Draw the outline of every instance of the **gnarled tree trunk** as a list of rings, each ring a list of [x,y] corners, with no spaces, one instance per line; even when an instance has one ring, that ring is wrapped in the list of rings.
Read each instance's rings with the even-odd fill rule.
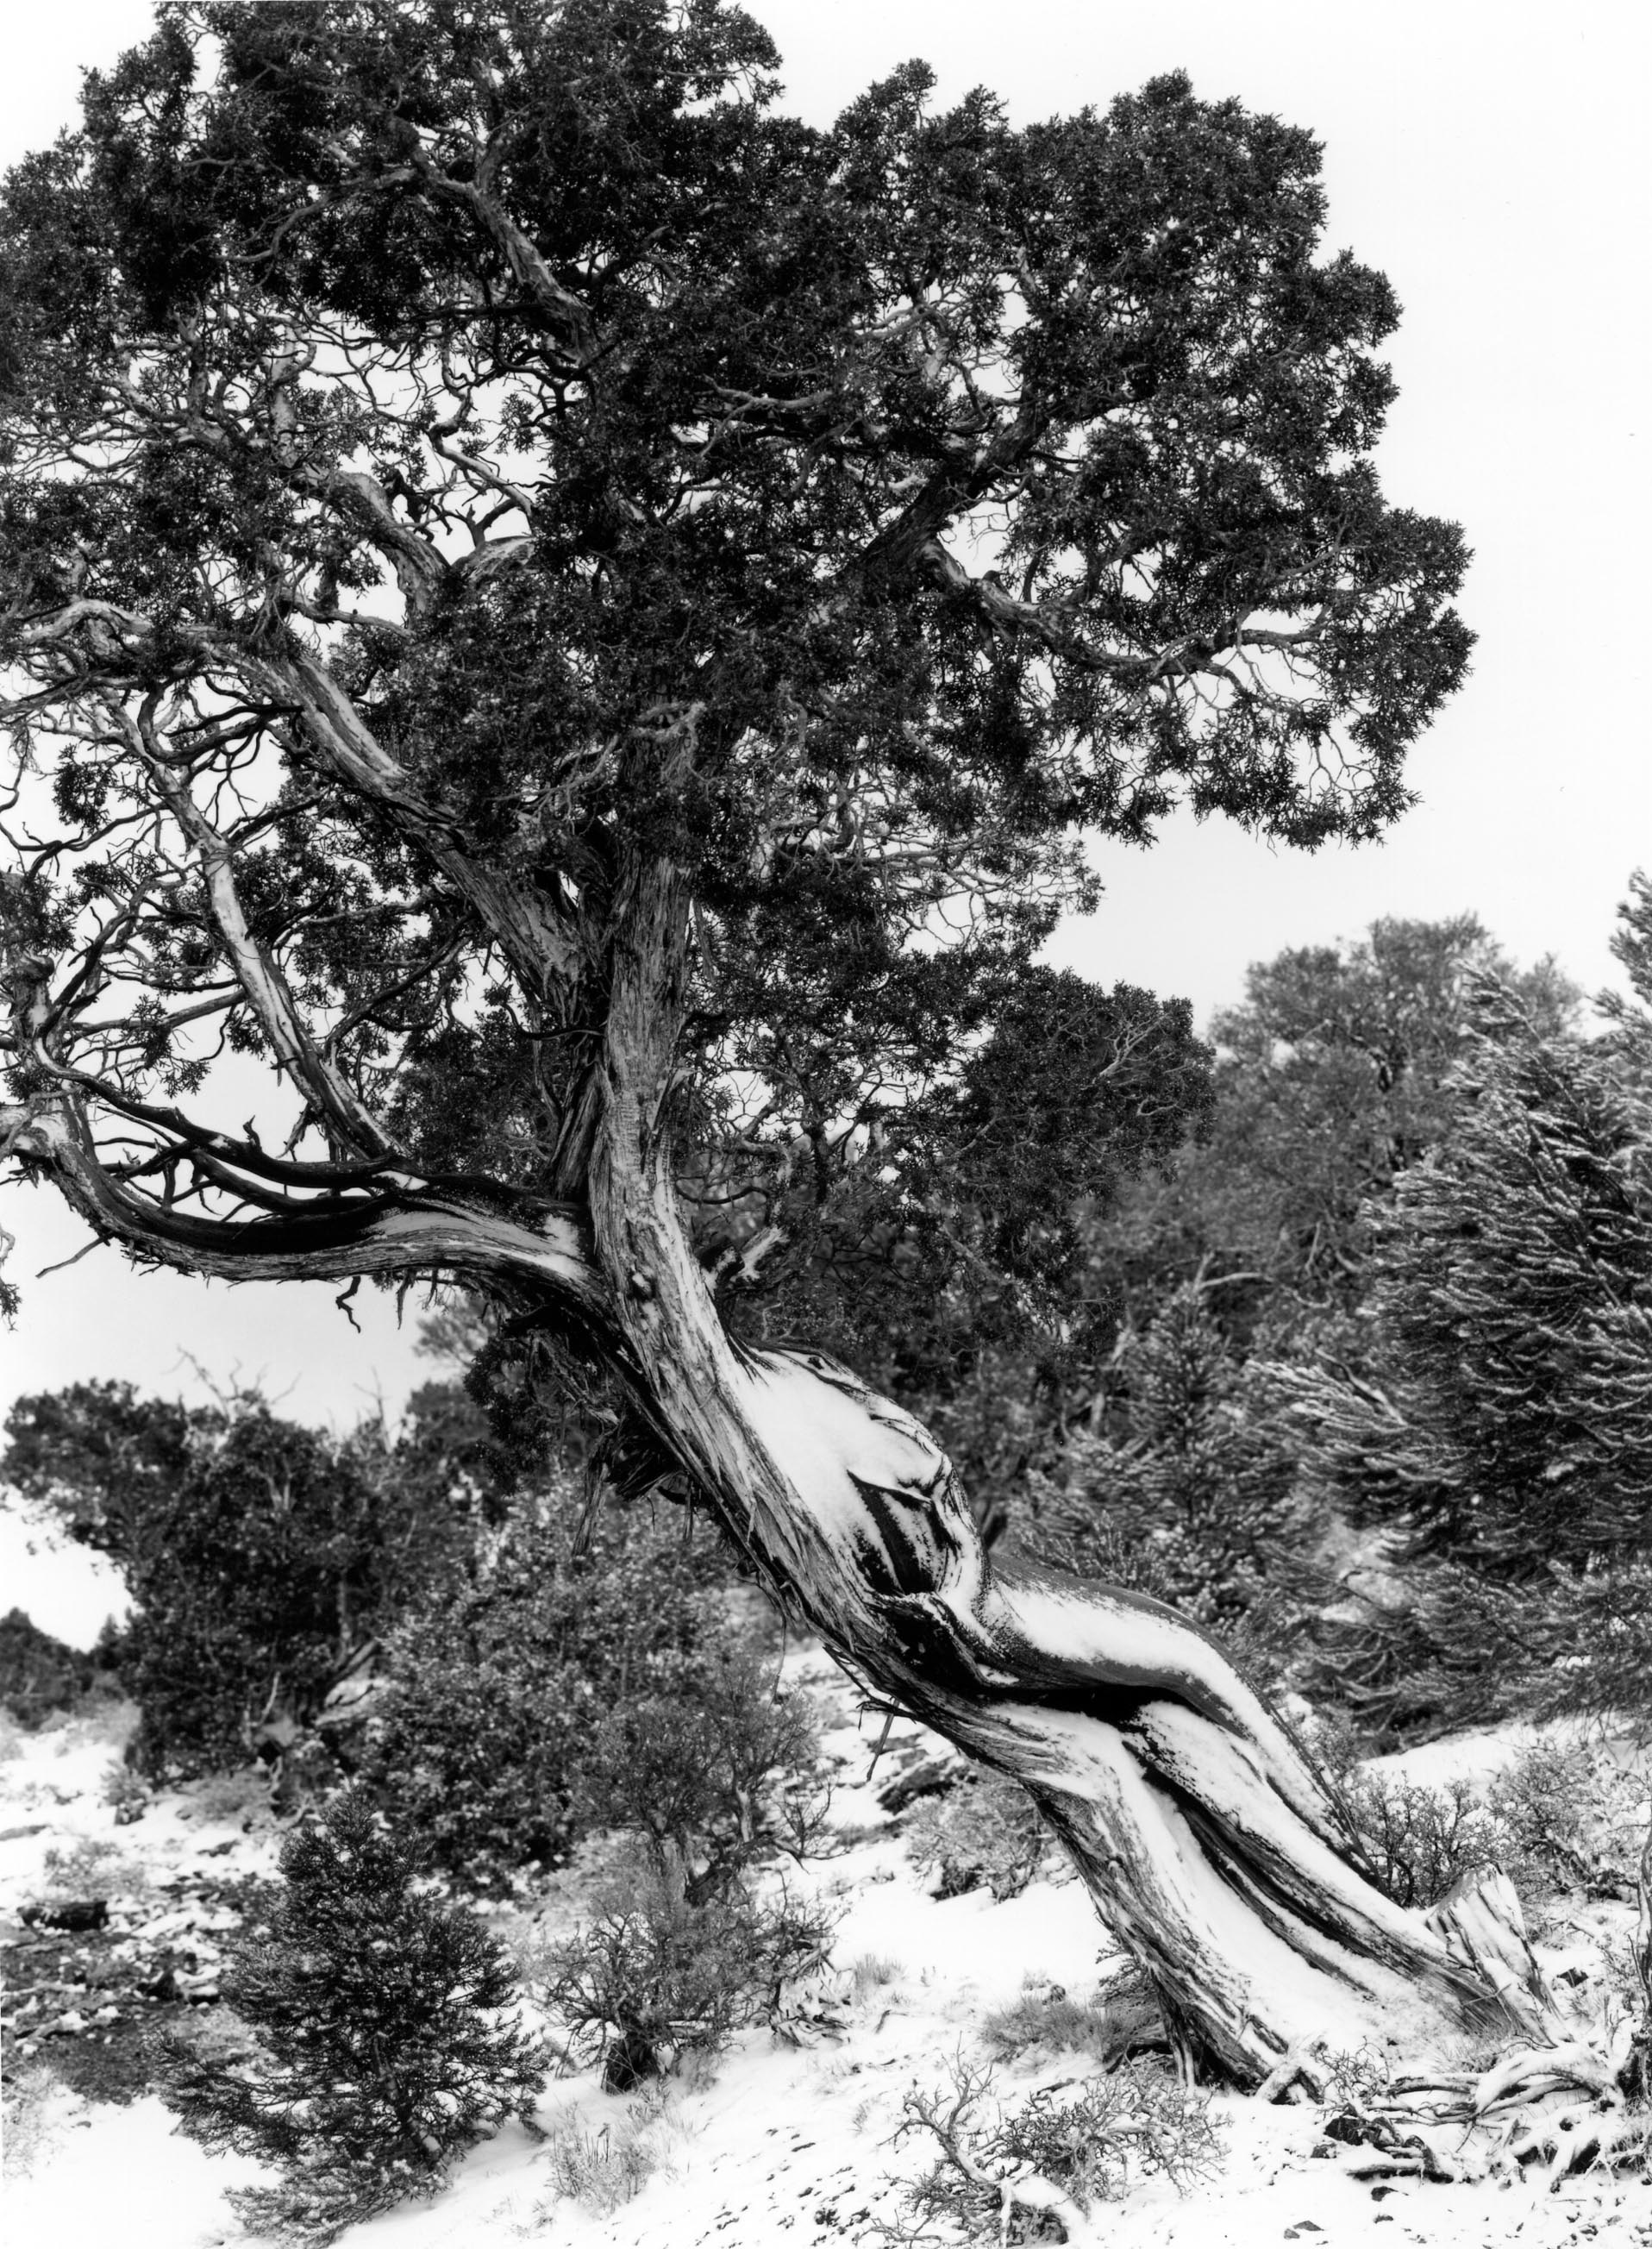
[[[948,1458],[914,1419],[821,1353],[747,1351],[726,1334],[680,1222],[662,1124],[669,1083],[682,915],[668,871],[641,877],[611,983],[604,1106],[588,1175],[595,1259],[611,1280],[634,1394],[663,1446],[685,1469],[770,1582],[786,1590],[852,1676],[1028,1789],[1071,1855],[1105,1922],[1150,1977],[1174,2032],[1194,2056],[1240,2083],[1285,2082],[1316,2053],[1349,2052],[1370,2041],[1410,2054],[1474,2031],[1535,2020],[1537,2005],[1504,1977],[1499,1993],[1449,1931],[1390,1902],[1347,1862],[1318,1779],[1279,1721],[1205,1633],[1154,1599],[1040,1567],[996,1565],[983,1546]]]
[[[1375,835],[1401,808],[1401,756],[1467,665],[1456,528],[1386,506],[1367,467],[1388,389],[1373,353],[1393,317],[1380,276],[1317,258],[1316,152],[1309,138],[1164,79],[1110,109],[1020,137],[981,96],[942,120],[907,71],[822,135],[766,115],[776,59],[738,10],[363,5],[250,10],[209,66],[193,6],[103,86],[79,134],[15,175],[0,219],[7,313],[0,703],[17,748],[1,829],[0,967],[13,1007],[0,1159],[57,1184],[97,1233],[191,1273],[248,1278],[451,1276],[579,1339],[755,1560],[864,1683],[1031,1788],[1188,2045],[1242,2080],[1278,2080],[1314,2045],[1426,2046],[1500,2008],[1489,1977],[1346,1864],[1307,1763],[1210,1640],[1162,1607],[1111,1588],[991,1565],[940,1449],[910,1418],[823,1357],[744,1351],[725,1333],[678,1214],[667,1135],[690,970],[733,1046],[801,1032],[816,1063],[770,1073],[788,1124],[843,1101],[871,1127],[885,1083],[923,1080],[1027,977],[1050,913],[1086,898],[1074,828],[1145,842],[1177,794],[1292,844]],[[296,1096],[286,1144],[213,1130],[176,1107],[222,1045],[261,1055]],[[958,908],[955,983],[876,973],[852,1039],[836,1040],[851,961],[904,966]],[[988,520],[1019,589],[960,559]]]
[[[665,1119],[687,939],[685,897],[669,867],[642,867],[615,924],[604,1054],[576,1163],[583,1204],[552,1207],[484,1182],[421,1180],[378,1166],[310,1200],[231,1226],[182,1214],[100,1162],[72,1083],[0,1113],[0,1138],[9,1156],[54,1180],[99,1232],[161,1262],[231,1277],[308,1277],[444,1269],[543,1307],[612,1364],[663,1451],[685,1471],[767,1581],[806,1616],[834,1654],[868,1688],[1027,1787],[1068,1849],[1107,1924],[1150,1977],[1173,2029],[1192,2057],[1238,2083],[1283,2089],[1323,2055],[1374,2043],[1411,2060],[1478,2031],[1539,2023],[1543,1995],[1509,1970],[1471,1902],[1463,1934],[1398,1908],[1361,1878],[1340,1849],[1320,1783],[1281,1723],[1204,1633],[1153,1599],[1039,1568],[996,1565],[983,1548],[947,1457],[912,1418],[823,1354],[747,1351],[726,1334],[684,1228],[673,1182]],[[265,1173],[273,1188],[285,1167],[247,1142],[210,1148],[203,1160]],[[18,980],[16,1035],[27,1050],[39,985]]]

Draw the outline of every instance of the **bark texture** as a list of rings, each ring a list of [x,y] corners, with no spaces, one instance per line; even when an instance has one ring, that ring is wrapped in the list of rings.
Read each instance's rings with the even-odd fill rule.
[[[666,1125],[682,918],[671,876],[639,877],[611,987],[604,1115],[589,1177],[595,1255],[611,1277],[638,1404],[735,1538],[874,1696],[898,1706],[1029,1789],[1069,1851],[1106,1922],[1151,1977],[1173,2029],[1195,2059],[1243,2085],[1314,2071],[1313,2057],[1375,2043],[1426,2052],[1471,2032],[1533,2021],[1533,2000],[1509,1977],[1495,1986],[1446,1920],[1435,1927],[1389,1902],[1346,1861],[1318,1779],[1288,1732],[1208,1637],[1156,1600],[1041,1568],[995,1565],[982,1544],[949,1460],[919,1423],[823,1354],[742,1350],[726,1336],[683,1229],[670,1173]]]
[[[748,1355],[729,1345],[641,1181],[627,1234],[634,1255],[647,1246],[651,1290],[626,1307],[625,1326],[663,1434],[770,1580],[785,1587],[844,1667],[870,1689],[1028,1787],[1069,1851],[1106,1922],[1149,1975],[1174,2031],[1199,2061],[1245,2085],[1261,2084],[1294,2056],[1311,2078],[1313,2059],[1375,2043],[1408,2056],[1535,2017],[1512,1979],[1500,1992],[1451,1933],[1395,1906],[1361,1878],[1340,1852],[1318,1783],[1284,1728],[1201,1633],[1156,1601],[1041,1569],[997,1566],[983,1550],[948,1461],[918,1424],[823,1355]]]
[[[1090,897],[1077,831],[1145,842],[1179,794],[1291,843],[1375,836],[1404,808],[1403,752],[1466,669],[1458,532],[1384,503],[1368,466],[1390,386],[1376,352],[1395,314],[1382,277],[1318,253],[1317,144],[1170,77],[1100,113],[1017,135],[981,95],[943,125],[907,71],[821,134],[767,114],[776,56],[739,10],[353,3],[307,10],[301,40],[283,10],[183,8],[89,102],[84,128],[6,188],[0,700],[16,759],[0,781],[0,970],[12,1008],[0,1156],[140,1258],[223,1278],[458,1278],[601,1365],[671,1462],[859,1680],[1032,1789],[1190,2049],[1242,2081],[1283,2085],[1321,2047],[1432,2043],[1524,2002],[1345,1864],[1304,1759],[1208,1639],[1149,1600],[988,1561],[944,1454],[912,1419],[822,1355],[742,1351],[725,1332],[680,1214],[670,1137],[685,1075],[712,1105],[748,1063],[774,1095],[752,1131],[881,1133],[892,1088],[951,1090],[977,1031],[1031,991],[1049,917]],[[184,1113],[222,1050],[262,1057],[282,1095],[284,1148]],[[1017,585],[960,561],[987,519],[1003,523]],[[1160,1122],[1182,1120],[1189,1022]]]
[[[1498,1908],[1475,1894],[1430,1922],[1393,1904],[1361,1878],[1340,1849],[1319,1782],[1286,1730],[1206,1634],[1150,1598],[1037,1567],[995,1565],[983,1547],[948,1458],[915,1420],[823,1353],[747,1351],[726,1334],[686,1234],[673,1184],[669,1122],[687,939],[686,898],[670,866],[640,863],[616,913],[603,1055],[584,1153],[585,1207],[539,1206],[479,1182],[405,1176],[388,1154],[340,1166],[333,1185],[295,1201],[275,1159],[251,1144],[196,1136],[190,1160],[235,1175],[255,1214],[233,1226],[182,1213],[102,1163],[68,1080],[0,1117],[10,1157],[57,1183],[97,1231],[152,1259],[226,1277],[314,1277],[444,1268],[539,1306],[615,1367],[663,1453],[684,1470],[754,1563],[875,1699],[901,1708],[1029,1789],[1070,1854],[1102,1916],[1148,1975],[1189,2058],[1242,2085],[1316,2083],[1320,2058],[1374,2043],[1409,2056],[1440,2051],[1467,2033],[1539,2023],[1544,1999]],[[17,1003],[17,1037],[29,1042],[27,979]]]
[[[1540,2024],[1544,1997],[1498,1905],[1474,1893],[1430,1922],[1395,1906],[1363,1879],[1340,1849],[1320,1784],[1288,1731],[1205,1633],[1151,1598],[1038,1567],[996,1565],[983,1547],[950,1462],[921,1425],[823,1353],[747,1351],[726,1334],[686,1234],[673,1184],[669,1121],[686,945],[686,900],[671,868],[637,867],[616,918],[604,1049],[584,1163],[585,1207],[540,1207],[472,1181],[434,1182],[402,1175],[389,1156],[342,1167],[333,1188],[295,1203],[281,1184],[282,1164],[245,1142],[197,1146],[193,1160],[268,1177],[268,1213],[231,1226],[181,1213],[101,1163],[69,1084],[4,1113],[9,1153],[60,1187],[97,1230],[151,1259],[228,1277],[315,1277],[444,1267],[539,1305],[617,1369],[639,1415],[756,1565],[875,1699],[900,1708],[1029,1789],[1071,1855],[1105,1921],[1151,1978],[1173,2031],[1197,2064],[1250,2087],[1318,2081],[1320,2059],[1373,2043],[1408,2057],[1440,2052],[1469,2033]],[[18,1037],[27,1042],[28,990],[18,1003]]]

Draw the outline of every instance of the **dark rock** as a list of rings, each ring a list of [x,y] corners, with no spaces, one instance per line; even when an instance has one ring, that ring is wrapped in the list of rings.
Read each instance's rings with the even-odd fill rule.
[[[100,1898],[49,1905],[24,1905],[19,1914],[25,1926],[74,1933],[88,1932],[103,1929],[109,1923],[108,1900]]]
[[[653,2042],[639,2031],[628,2030],[608,2049],[603,2064],[602,2087],[608,2093],[627,2093],[659,2074],[659,2063]]]
[[[915,1800],[947,1794],[965,1773],[966,1768],[954,1759],[930,1758],[914,1765],[891,1781],[879,1792],[877,1799],[882,1810],[892,1815],[899,1813]]]

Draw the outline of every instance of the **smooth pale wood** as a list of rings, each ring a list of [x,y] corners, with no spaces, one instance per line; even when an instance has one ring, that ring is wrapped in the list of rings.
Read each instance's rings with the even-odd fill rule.
[[[744,1351],[726,1337],[680,1221],[661,1124],[671,1080],[671,1024],[682,980],[683,898],[669,870],[639,872],[611,982],[604,1106],[589,1182],[595,1261],[612,1277],[638,1406],[759,1568],[803,1613],[851,1675],[1029,1790],[1070,1854],[1110,1928],[1153,1981],[1174,2032],[1196,2057],[1242,2085],[1264,2082],[1285,2055],[1348,2052],[1372,2042],[1410,2060],[1459,2043],[1463,2032],[1526,2022],[1518,1995],[1495,1991],[1419,1915],[1402,1911],[1366,1881],[1341,1854],[1321,1786],[1286,1730],[1207,1635],[1154,1600],[1050,1572],[994,1568],[947,1458],[920,1424],[823,1354]]]
[[[680,1217],[665,1127],[686,979],[687,891],[671,867],[654,862],[630,870],[613,915],[605,1044],[582,1126],[583,1205],[550,1206],[487,1181],[425,1181],[369,1162],[364,1180],[307,1200],[247,1189],[264,1214],[231,1223],[176,1210],[103,1166],[74,1086],[0,1112],[0,1140],[13,1157],[54,1180],[99,1232],[186,1270],[260,1278],[444,1270],[503,1290],[516,1307],[539,1305],[608,1362],[666,1457],[685,1472],[757,1570],[874,1697],[898,1706],[1031,1792],[1119,1943],[1147,1974],[1185,2054],[1244,2086],[1312,2081],[1315,2060],[1373,2046],[1413,2068],[1458,2048],[1463,2032],[1541,2028],[1530,1976],[1496,1933],[1497,1907],[1460,1908],[1436,1925],[1394,1906],[1346,1861],[1316,1776],[1284,1727],[1206,1634],[1160,1603],[1124,1590],[1037,1569],[996,1566],[983,1548],[949,1460],[919,1422],[822,1353],[744,1351],[726,1334]],[[307,712],[318,753],[366,771],[359,783],[416,825],[423,815],[389,760],[330,704]],[[520,896],[472,867],[465,892],[513,952],[533,953],[538,935]],[[274,1019],[289,1069],[302,1080],[313,1049],[291,1035],[263,959],[244,946],[249,999]],[[444,829],[430,845],[438,857],[461,847]]]

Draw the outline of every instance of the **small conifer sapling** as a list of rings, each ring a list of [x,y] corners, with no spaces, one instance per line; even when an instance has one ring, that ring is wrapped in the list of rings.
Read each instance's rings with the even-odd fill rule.
[[[436,2193],[453,2161],[515,2115],[527,2121],[547,2065],[541,2042],[525,2031],[516,2011],[516,1979],[505,1952],[473,1915],[417,1888],[417,1862],[356,1793],[346,1793],[291,1834],[280,1855],[280,1878],[263,1916],[235,1944],[224,1997],[252,2032],[253,2054],[234,2065],[200,2057],[179,2039],[167,2043],[164,2094],[183,2132],[210,2150],[250,2156],[278,2170],[279,2184],[232,2191],[230,2201],[251,2230],[324,2243],[351,2224],[405,2199]]]

